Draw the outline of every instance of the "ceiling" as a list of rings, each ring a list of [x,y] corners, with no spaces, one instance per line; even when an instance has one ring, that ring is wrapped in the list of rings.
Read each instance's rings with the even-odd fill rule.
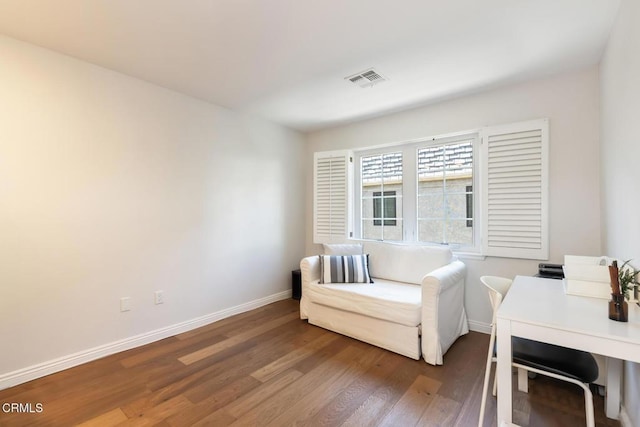
[[[301,131],[310,131],[427,104],[505,84],[582,68],[599,63],[619,5],[617,0],[189,0],[0,0],[0,33],[78,58],[228,108],[260,114],[271,120]],[[390,80],[363,90],[344,78],[372,67]]]

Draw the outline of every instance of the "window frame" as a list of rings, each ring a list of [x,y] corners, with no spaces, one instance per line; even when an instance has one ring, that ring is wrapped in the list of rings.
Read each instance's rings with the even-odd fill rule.
[[[454,145],[461,142],[470,141],[472,146],[472,174],[471,185],[477,188],[479,166],[480,138],[479,131],[474,133],[459,135],[452,137],[431,138],[427,143],[417,144],[415,150],[417,155],[419,149],[436,146],[441,147],[449,145]],[[472,244],[425,242],[419,240],[417,231],[415,242],[427,245],[440,245],[449,246],[452,250],[473,253],[480,253],[481,249],[481,242],[480,244],[481,235],[480,231],[474,224],[472,232]],[[480,212],[476,208],[479,204],[480,195],[472,191],[472,210],[472,221],[477,219]],[[418,178],[417,174],[418,168],[418,160],[416,157],[416,181]],[[467,228],[468,221],[465,221],[465,228]],[[418,192],[416,188],[416,200],[418,197]],[[416,211],[416,228],[417,226],[417,209]]]
[[[404,172],[406,169],[406,161],[402,144],[393,144],[371,149],[353,150],[353,184],[352,201],[353,211],[353,234],[356,239],[363,240],[376,240],[398,242],[406,242],[406,234],[404,216],[397,217],[398,207],[396,204],[396,215],[395,220],[403,226],[402,240],[384,240],[384,224],[381,230],[383,239],[366,239],[362,238],[362,208],[365,199],[362,198],[362,184],[361,167],[362,157],[367,157],[402,152],[403,185],[402,186],[403,190],[402,194],[394,196],[398,204],[398,198],[400,198],[402,205],[400,212],[404,213],[406,198],[404,194],[405,189],[404,185]],[[381,190],[384,192],[384,182]]]
[[[472,182],[473,188],[479,188],[479,176],[480,135],[479,131],[471,131],[445,136],[423,138],[406,142],[386,145],[368,149],[354,150],[354,183],[353,188],[354,224],[354,235],[357,240],[380,240],[385,241],[383,233],[383,239],[368,239],[363,237],[362,216],[362,158],[402,151],[403,165],[401,208],[402,215],[403,235],[402,243],[415,243],[434,246],[443,246],[441,243],[422,242],[418,240],[417,208],[418,204],[418,150],[427,147],[450,145],[458,142],[471,141],[473,149]],[[481,202],[479,192],[473,191],[473,241],[472,245],[454,244],[445,244],[455,251],[476,254],[480,254],[482,247],[480,240],[481,231],[477,225],[482,223],[478,220],[481,214],[480,206]]]

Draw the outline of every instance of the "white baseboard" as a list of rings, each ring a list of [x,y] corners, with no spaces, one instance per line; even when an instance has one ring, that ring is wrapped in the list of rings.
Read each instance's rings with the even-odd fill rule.
[[[468,320],[468,325],[470,330],[487,334],[491,334],[491,325],[487,323],[472,320]]]
[[[0,390],[11,387],[85,363],[113,354],[141,346],[172,336],[192,330],[231,316],[255,309],[274,302],[290,298],[292,291],[288,290],[213,313],[149,332],[99,346],[15,371],[0,375]]]

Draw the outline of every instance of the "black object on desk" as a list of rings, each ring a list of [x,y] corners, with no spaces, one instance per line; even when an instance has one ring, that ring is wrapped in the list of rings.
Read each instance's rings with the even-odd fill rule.
[[[535,277],[547,278],[556,279],[564,279],[564,272],[561,264],[539,263],[539,269],[538,273]]]
[[[298,300],[302,299],[301,298],[301,270],[300,269],[296,270],[292,270],[292,298]]]

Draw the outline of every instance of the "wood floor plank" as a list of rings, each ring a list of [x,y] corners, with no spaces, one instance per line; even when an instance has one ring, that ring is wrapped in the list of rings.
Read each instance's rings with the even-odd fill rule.
[[[371,395],[355,412],[340,425],[343,427],[351,427],[376,426],[387,408],[388,402],[383,398],[376,395]]]
[[[442,383],[426,376],[419,375],[413,383],[382,421],[380,426],[412,426],[417,425],[424,411],[432,402]]]
[[[468,334],[460,338],[460,345],[456,352],[450,355],[446,360],[456,372],[456,376],[442,376],[440,371],[437,375],[428,375],[443,382],[438,394],[461,403],[466,399],[469,394],[469,388],[478,376],[478,370],[484,371],[484,366],[486,363],[488,344],[484,343],[484,336],[481,334]]]
[[[204,367],[194,367],[194,365],[187,367],[177,361],[175,371],[170,376],[157,380],[153,380],[148,383],[148,387],[151,392],[137,400],[123,406],[124,412],[130,417],[158,404],[158,403],[174,397],[181,394],[185,394],[188,398],[188,392],[193,392],[203,385],[223,374],[228,373],[230,368],[239,365],[232,357],[238,355],[234,353],[231,353],[216,363],[212,363]],[[243,351],[253,351],[255,345],[252,345]],[[255,383],[258,380],[252,379]]]
[[[415,424],[417,426],[452,426],[455,422],[461,407],[460,403],[437,394],[436,394],[421,416]],[[472,422],[465,425],[473,425],[476,423]]]
[[[159,404],[136,416],[116,425],[119,426],[152,426],[177,413],[190,409],[193,405],[188,399],[183,396],[177,396]]]
[[[481,396],[484,380],[483,376],[477,376],[472,386],[470,387],[469,392],[460,409],[457,417],[454,423],[450,424],[459,427],[465,427],[471,425],[477,424],[480,410],[480,399],[474,398],[477,396]],[[491,423],[486,416],[485,418],[487,423],[486,425],[496,425],[497,423],[494,419]],[[491,414],[491,411],[485,410],[485,414]],[[492,393],[490,389],[488,393]]]
[[[191,353],[202,346],[203,339],[212,345],[225,340],[227,337],[220,335],[209,335],[180,340],[175,339],[171,340],[162,340],[163,342],[158,345],[154,345],[145,351],[140,351],[120,361],[121,365],[125,368],[129,368],[149,362],[168,355],[172,357],[179,353],[186,352],[185,354]]]
[[[203,426],[212,427],[229,426],[235,422],[235,418],[231,417],[229,414],[221,410],[215,412],[210,414],[204,418],[192,424],[182,424],[181,426],[188,427],[186,426],[195,427],[205,427]],[[180,426],[180,424],[176,424],[176,426]]]
[[[271,330],[268,334],[260,336],[265,340],[255,347],[251,349],[220,362],[215,366],[218,372],[214,375],[210,375],[203,381],[191,387],[185,393],[192,402],[196,403],[208,397],[210,393],[244,376],[248,376],[252,372],[273,360],[281,357],[306,342],[306,337],[312,337],[317,335],[318,331],[310,329],[306,333],[296,336],[287,327],[285,332],[279,328]],[[253,381],[258,382],[252,376]]]
[[[290,313],[296,313],[299,311],[297,306],[293,305],[287,300],[283,300],[243,313],[237,314],[202,327],[176,335],[176,338],[181,340],[196,337],[202,338],[206,335],[224,335],[228,337],[239,334],[284,315]]]
[[[406,358],[402,358],[406,360],[398,366],[393,375],[388,378],[383,384],[377,387],[369,398],[361,405],[355,411],[343,424],[345,426],[378,425],[387,415],[415,381],[417,375],[425,370],[423,362],[419,361],[414,361],[407,363]]]
[[[244,376],[229,384],[213,392],[205,399],[194,405],[185,413],[178,413],[167,418],[167,422],[172,425],[180,424],[191,425],[198,423],[206,423],[210,420],[231,419],[236,420],[233,417],[222,414],[218,411],[241,396],[246,394],[260,385],[261,383],[249,376]]]
[[[237,335],[212,345],[203,348],[197,351],[177,359],[185,365],[189,365],[227,349],[242,343],[269,330],[299,318],[298,313],[291,313],[273,320],[253,329]]]
[[[245,374],[281,356],[312,339],[318,336],[323,332],[315,328],[308,328],[302,322],[294,324],[292,328],[284,325],[261,336],[261,341],[249,341],[199,362],[186,366],[176,361],[182,368],[169,373],[161,378],[151,379],[147,384],[148,388],[155,392],[160,392],[167,387],[175,390],[182,389],[185,393],[188,389],[193,393],[199,393],[198,389],[203,383],[211,382],[207,387],[223,386],[227,383],[236,379],[238,375]],[[194,394],[190,398],[195,399]]]
[[[140,382],[136,375],[130,375],[121,369],[109,374],[105,373],[101,376],[79,385],[49,396],[42,401],[44,410],[34,421],[27,424],[32,425],[73,425],[83,422],[122,405],[126,402],[149,392],[144,384]],[[12,417],[17,415],[12,413],[8,418],[1,414],[0,425],[14,421]],[[20,413],[16,417],[20,419]],[[24,425],[18,421],[18,425]]]
[[[338,335],[323,335],[318,338],[310,342],[306,345],[286,354],[282,357],[257,370],[250,374],[253,377],[262,382],[265,382],[282,372],[321,349],[325,347],[337,339]]]
[[[117,408],[108,412],[97,416],[78,425],[78,427],[95,427],[112,426],[118,424],[127,420],[127,417],[124,413],[120,408]]]
[[[168,386],[199,384],[199,381],[204,380],[210,376],[216,375],[225,368],[221,364],[225,361],[244,352],[250,352],[257,346],[257,342],[253,341],[246,341],[231,349],[221,352],[201,363],[186,366],[181,362],[176,359],[175,362],[182,365],[163,376],[158,376],[149,378],[146,384],[151,391],[157,391]]]
[[[307,394],[304,399],[300,399],[283,411],[267,425],[274,427],[293,425],[297,423],[304,425],[311,424],[310,421],[327,403],[327,397],[331,397],[343,391],[374,364],[384,356],[384,350],[375,349],[378,351],[369,351],[365,353],[360,357],[351,361],[343,372],[318,385],[312,394]]]
[[[233,425],[266,425],[301,399],[311,393],[324,383],[340,376],[350,365],[355,359],[356,361],[362,357],[362,353],[355,346],[349,346],[320,365],[311,373],[305,375],[268,401],[261,403],[246,413],[236,421]]]
[[[292,383],[300,378],[304,374],[295,370],[289,370],[265,382],[250,392],[227,405],[225,409],[233,418],[238,418],[254,408],[259,404],[287,387]]]
[[[338,426],[345,422],[371,395],[372,391],[388,382],[405,358],[390,352],[385,352],[382,357],[366,372],[360,376],[346,388],[323,407],[314,417],[309,420],[309,425],[326,426]],[[358,421],[362,422],[362,418]]]

